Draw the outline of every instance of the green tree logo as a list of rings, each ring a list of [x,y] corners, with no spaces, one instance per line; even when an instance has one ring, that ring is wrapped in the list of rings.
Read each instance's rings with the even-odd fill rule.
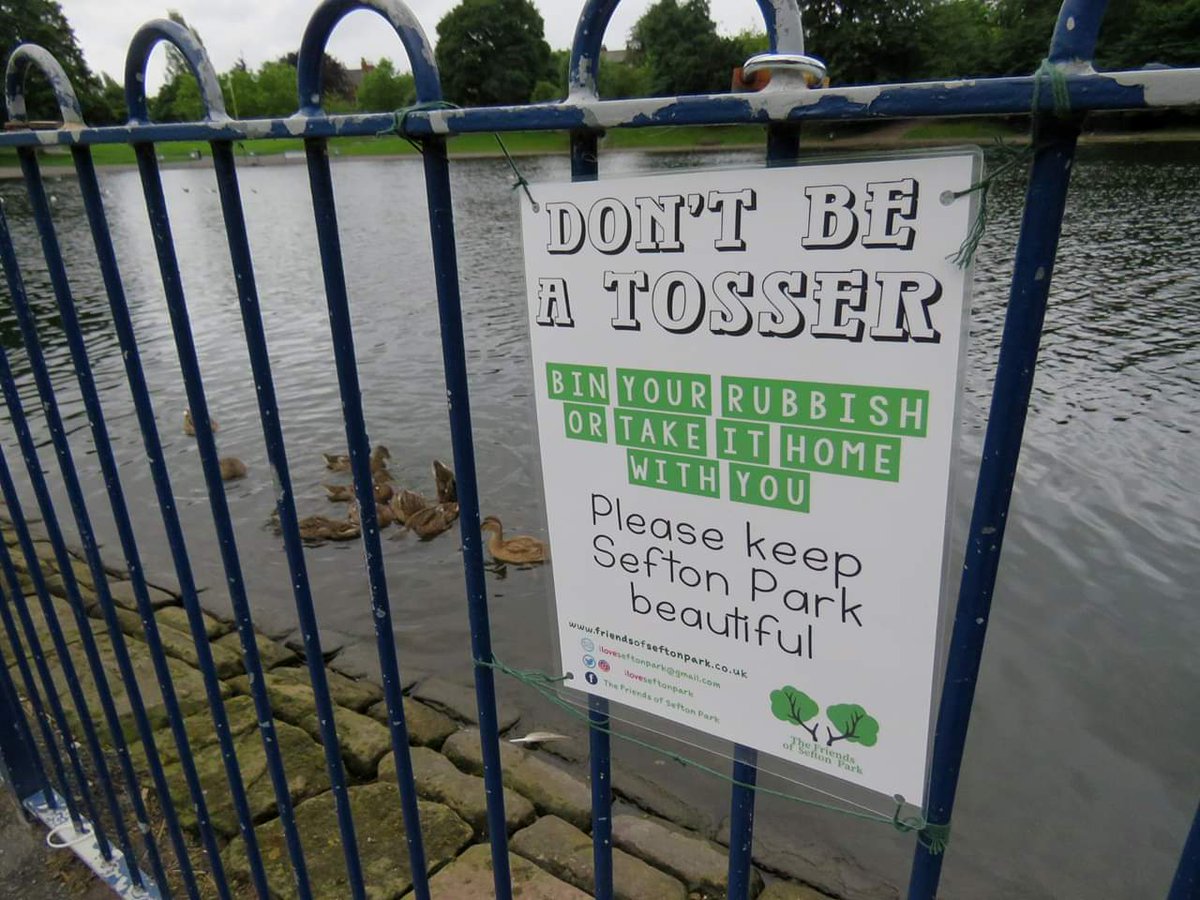
[[[826,708],[825,712],[828,723],[825,728],[827,737],[825,741],[827,747],[844,740],[870,748],[878,742],[880,723],[858,704],[836,704]],[[814,742],[819,742],[818,731],[821,723],[808,723],[818,714],[820,707],[810,696],[790,684],[770,692],[771,711],[775,718],[804,730]]]
[[[880,723],[857,704],[840,704],[827,707],[826,715],[833,727],[838,729],[836,736],[830,726],[826,727],[828,738],[825,745],[831,746],[837,741],[846,740],[868,747],[876,745]]]
[[[819,713],[819,704],[805,693],[792,686],[788,685],[770,693],[771,711],[776,718],[793,725],[800,727],[810,734],[814,742],[818,740],[817,736],[818,724],[810,725],[804,724]]]

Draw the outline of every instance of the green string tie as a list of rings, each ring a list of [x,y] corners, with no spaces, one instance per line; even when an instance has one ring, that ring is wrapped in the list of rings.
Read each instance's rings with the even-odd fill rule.
[[[1008,159],[980,181],[963,190],[950,193],[953,200],[972,193],[979,193],[977,213],[966,236],[956,252],[948,258],[961,269],[970,265],[986,230],[989,212],[988,197],[991,187],[1000,176],[1013,168],[1030,160],[1040,145],[1036,138],[1041,92],[1045,81],[1049,83],[1053,104],[1053,115],[1057,118],[1066,118],[1071,112],[1067,79],[1062,68],[1044,58],[1033,76],[1033,87],[1030,112],[1034,115],[1034,139],[1026,146],[1018,150],[1010,147],[997,140],[997,150]]]
[[[448,101],[441,100],[418,103],[398,109],[393,113],[394,119],[392,127],[379,132],[380,136],[393,133],[399,135],[423,155],[424,149],[422,145],[408,136],[404,129],[407,117],[416,112],[456,109],[462,108]],[[519,169],[499,134],[493,133],[501,151],[515,178],[512,189],[522,189],[529,201],[534,212],[540,212],[540,206],[532,196],[529,184]]]
[[[934,856],[943,852],[949,839],[949,824],[931,824],[921,815],[901,818],[901,813],[906,801],[902,796],[896,794],[896,809],[891,817],[868,810],[855,810],[742,781],[703,763],[627,734],[615,731],[611,726],[592,721],[589,714],[559,695],[556,687],[573,679],[573,675],[553,676],[542,671],[517,669],[504,664],[493,655],[492,661],[476,659],[475,665],[502,673],[531,688],[548,701],[583,722],[589,727],[736,786],[787,801],[863,820],[892,825],[900,833],[915,833],[919,842]]]

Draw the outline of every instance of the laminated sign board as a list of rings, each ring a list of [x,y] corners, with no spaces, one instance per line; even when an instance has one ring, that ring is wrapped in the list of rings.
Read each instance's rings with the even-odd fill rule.
[[[970,227],[971,199],[951,196],[972,184],[979,155],[964,151],[931,156],[824,163],[784,168],[688,172],[534,187],[522,219],[537,414],[551,550],[560,663],[572,686],[880,792],[920,800],[924,784],[940,605],[945,580],[948,503],[966,316],[967,273],[950,261]]]

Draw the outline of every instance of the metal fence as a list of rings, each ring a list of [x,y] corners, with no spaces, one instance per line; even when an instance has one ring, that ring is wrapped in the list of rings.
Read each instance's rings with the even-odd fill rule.
[[[1030,114],[1036,138],[935,740],[924,816],[934,827],[950,822],[1076,142],[1083,114],[1103,110],[1153,110],[1200,104],[1200,69],[1095,73],[1090,63],[1105,0],[1064,1],[1048,50],[1047,61],[1037,75],[934,83],[809,88],[824,66],[805,52],[798,0],[759,0],[771,48],[747,68],[771,70],[766,91],[689,97],[601,101],[596,91],[602,37],[618,0],[587,0],[573,40],[569,97],[561,103],[478,109],[445,109],[430,43],[403,0],[324,0],[312,14],[298,52],[299,113],[287,119],[233,121],[203,47],[188,30],[170,21],[151,21],[132,37],[125,72],[129,125],[90,129],[60,64],[45,49],[19,46],[7,64],[6,99],[13,123],[25,122],[24,79],[35,67],[50,81],[61,110],[62,126],[51,130],[11,130],[0,145],[16,149],[101,472],[212,881],[221,897],[232,896],[161,639],[37,155],[46,145],[70,148],[257,897],[270,895],[91,151],[101,143],[133,146],[261,738],[295,880],[301,898],[313,895],[256,642],[241,560],[227,504],[155,147],[164,141],[204,141],[210,146],[279,518],[343,849],[349,895],[367,897],[271,372],[233,144],[244,139],[303,139],[415,897],[430,894],[388,590],[377,524],[367,437],[332,180],[329,139],[397,132],[421,145],[460,509],[471,659],[489,664],[492,658],[450,186],[447,138],[481,131],[568,130],[575,180],[599,178],[598,141],[607,128],[754,123],[765,128],[767,165],[786,165],[798,156],[801,126],[807,121]],[[0,541],[0,613],[8,643],[0,654],[0,750],[10,784],[31,811],[88,833],[111,882],[132,893],[167,896],[164,848],[159,847],[118,714],[118,698],[130,709],[185,893],[197,897],[197,878],[111,595],[9,228],[0,213],[0,259],[70,509],[121,675],[110,685],[88,618],[44,469],[6,354],[0,349],[0,382],[25,470],[17,476],[0,455],[0,488],[70,698],[61,697],[8,547]],[[322,110],[321,60],[328,38],[342,17],[357,9],[374,10],[392,25],[407,51],[419,104],[401,114],[326,115]],[[492,667],[474,665],[496,897],[512,897]],[[197,79],[206,117],[200,122],[155,125],[148,117],[145,72],[151,52],[162,41],[176,46]],[[756,754],[739,747],[732,770],[729,896],[748,897],[752,856]],[[595,896],[613,897],[609,732],[594,726],[590,737]],[[28,479],[78,631],[87,667],[77,670],[39,564],[14,477]],[[908,897],[933,898],[938,886],[943,856],[917,838]],[[1171,893],[1173,900],[1199,896],[1200,836],[1194,826]],[[93,682],[101,709],[97,717],[82,689],[83,679]],[[607,702],[593,698],[590,718],[606,726]]]

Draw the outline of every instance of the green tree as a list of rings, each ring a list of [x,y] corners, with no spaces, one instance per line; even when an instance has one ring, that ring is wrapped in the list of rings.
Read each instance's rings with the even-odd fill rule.
[[[0,3],[0,59],[6,61],[16,46],[22,43],[35,43],[45,48],[58,60],[71,81],[80,102],[85,118],[90,124],[112,124],[118,121],[124,104],[122,99],[120,107],[114,108],[111,97],[105,94],[104,86],[88,66],[73,30],[57,0],[6,0]],[[48,85],[40,75],[31,73],[26,91],[27,113],[31,120],[54,121],[59,119],[58,106]]]
[[[629,48],[635,62],[647,64],[650,74],[649,94],[655,96],[684,95],[728,90],[732,69],[745,60],[736,58],[739,50],[735,44],[719,36],[711,16],[708,0],[659,0],[640,17],[630,33]]]
[[[602,61],[599,67],[599,78],[598,89],[600,97],[606,99],[618,99],[650,96],[653,88],[653,75],[649,66],[644,63],[639,65],[626,60],[621,62]]]
[[[553,78],[551,51],[544,38],[544,24],[541,15],[529,0],[463,0],[438,22],[436,57],[447,99],[464,106],[525,103],[529,101],[538,82]]]
[[[810,696],[794,687],[789,685],[771,692],[770,697],[771,711],[776,718],[802,728],[809,733],[813,740],[817,740],[817,724],[810,725],[804,724],[819,713],[819,706]]]
[[[932,0],[811,0],[804,5],[804,21],[806,28],[806,48],[826,62],[831,82],[837,84],[911,80],[916,75],[921,63],[919,41]]]
[[[298,104],[298,97],[296,68],[283,59],[262,63],[255,77],[260,107],[254,114],[260,117],[280,117],[290,115],[296,111]]]
[[[376,112],[394,110],[411,105],[415,99],[415,84],[413,76],[407,73],[397,73],[391,59],[383,58],[369,71],[364,73],[358,92],[357,104],[359,110]]]
[[[942,79],[988,75],[995,67],[997,33],[990,7],[980,0],[949,0],[932,4],[926,12],[919,35],[919,57],[918,76],[922,78]]]
[[[826,710],[826,715],[833,727],[838,729],[838,734],[834,734],[833,730],[827,726],[826,730],[828,735],[827,746],[832,746],[836,741],[845,740],[868,747],[874,746],[878,740],[879,723],[857,704],[840,704],[829,706]]]

